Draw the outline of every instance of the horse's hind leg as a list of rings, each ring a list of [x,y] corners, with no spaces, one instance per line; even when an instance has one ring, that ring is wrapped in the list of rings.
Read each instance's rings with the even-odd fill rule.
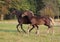
[[[54,30],[52,26],[49,27],[48,25],[47,33],[49,33],[51,30],[52,34],[54,34]]]
[[[16,27],[18,32],[20,32],[18,28],[19,24],[20,25],[19,23]]]
[[[54,34],[54,29],[52,25],[51,30],[52,34]]]
[[[50,29],[49,27],[47,30],[47,33],[49,33]]]

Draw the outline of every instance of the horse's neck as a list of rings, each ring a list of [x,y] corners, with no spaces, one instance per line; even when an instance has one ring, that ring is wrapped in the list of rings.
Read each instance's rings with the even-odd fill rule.
[[[18,11],[16,11],[16,14],[15,14],[17,18],[21,18],[21,16],[22,12]]]

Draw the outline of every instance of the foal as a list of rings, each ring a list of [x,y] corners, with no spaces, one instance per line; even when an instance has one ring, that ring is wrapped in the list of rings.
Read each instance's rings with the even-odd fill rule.
[[[43,16],[35,16],[37,15],[31,16],[31,14],[27,14],[25,13],[21,15],[23,16],[21,17],[27,16],[29,19],[31,23],[31,25],[32,25],[34,26],[30,29],[28,29],[28,33],[31,32],[32,29],[36,27],[37,27],[37,29],[36,33],[39,34],[39,29],[38,25],[44,25],[48,27],[48,33],[51,27],[53,33],[53,27],[52,29],[53,25],[51,25],[52,19],[49,18],[51,17]]]

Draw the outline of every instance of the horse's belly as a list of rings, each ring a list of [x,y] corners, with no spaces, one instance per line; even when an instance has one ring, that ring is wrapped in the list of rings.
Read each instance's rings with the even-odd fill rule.
[[[34,24],[37,24],[37,20],[33,18],[32,20],[31,18],[31,22],[34,26]]]
[[[39,21],[38,22],[39,25],[44,25],[46,23],[42,20],[41,20]]]

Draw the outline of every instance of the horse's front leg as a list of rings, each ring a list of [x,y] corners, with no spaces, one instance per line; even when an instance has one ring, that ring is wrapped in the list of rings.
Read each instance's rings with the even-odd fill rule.
[[[28,35],[30,33],[33,28],[34,30],[34,25],[29,24],[28,29]],[[31,27],[32,25],[32,29]]]
[[[18,32],[20,32],[18,28],[20,24],[19,23],[16,27]]]
[[[25,34],[27,32],[23,29],[22,24],[20,24],[21,28],[22,29]]]
[[[39,35],[39,29],[38,25],[34,25],[36,26],[36,34]]]

